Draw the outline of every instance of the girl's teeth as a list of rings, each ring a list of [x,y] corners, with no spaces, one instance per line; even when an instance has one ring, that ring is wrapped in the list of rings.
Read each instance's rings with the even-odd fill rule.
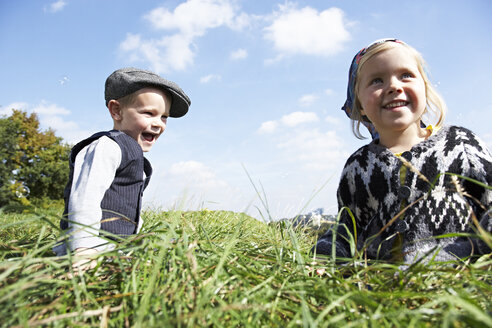
[[[392,108],[396,107],[403,106],[407,103],[403,102],[395,102],[397,103],[392,103],[385,106],[388,108]]]

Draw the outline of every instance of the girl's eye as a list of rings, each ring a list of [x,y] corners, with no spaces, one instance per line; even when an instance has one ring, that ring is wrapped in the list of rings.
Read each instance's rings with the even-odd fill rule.
[[[382,79],[380,78],[376,78],[372,80],[371,80],[370,84],[372,85],[382,83]]]
[[[408,73],[403,73],[402,76],[402,78],[412,78],[413,76],[413,74],[406,72]]]

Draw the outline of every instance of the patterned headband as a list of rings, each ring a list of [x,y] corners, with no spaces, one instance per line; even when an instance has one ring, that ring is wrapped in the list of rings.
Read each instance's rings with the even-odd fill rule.
[[[404,42],[400,40],[393,38],[387,38],[378,40],[372,43],[368,46],[360,50],[355,56],[352,61],[349,72],[349,76],[347,92],[347,98],[345,103],[341,109],[346,113],[349,118],[351,117],[352,108],[355,101],[355,85],[357,70],[359,63],[361,59],[368,50],[372,47],[379,44],[387,42],[395,42],[399,43],[404,44]],[[372,124],[368,122],[362,121],[363,125],[369,130],[373,139],[377,138],[378,134]]]

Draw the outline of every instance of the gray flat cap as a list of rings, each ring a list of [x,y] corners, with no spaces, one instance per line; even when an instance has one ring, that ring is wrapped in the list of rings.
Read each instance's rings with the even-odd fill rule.
[[[118,99],[135,92],[143,88],[150,87],[168,91],[172,96],[172,102],[170,110],[170,117],[182,117],[187,113],[191,102],[189,98],[184,92],[176,83],[169,81],[150,71],[134,68],[123,68],[115,71],[107,78],[105,85],[105,100],[107,105],[111,99],[117,100]]]

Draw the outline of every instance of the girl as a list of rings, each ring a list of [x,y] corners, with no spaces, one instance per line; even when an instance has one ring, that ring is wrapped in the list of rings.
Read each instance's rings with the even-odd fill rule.
[[[350,66],[347,99],[343,108],[352,120],[354,134],[361,139],[360,124],[366,125],[374,140],[350,156],[343,170],[337,194],[341,213],[340,224],[320,237],[315,247],[316,253],[331,255],[334,246],[337,257],[352,257],[356,251],[350,245],[356,245],[368,258],[412,262],[424,256],[430,256],[442,261],[490,252],[486,242],[480,239],[463,236],[442,236],[451,233],[466,232],[476,236],[477,231],[492,231],[492,190],[465,178],[474,179],[488,186],[492,186],[492,157],[485,145],[470,130],[455,126],[443,126],[446,105],[432,86],[424,70],[424,60],[415,49],[397,39],[384,39],[375,42],[357,53]],[[438,118],[434,126],[424,124],[423,115],[432,113]]]

